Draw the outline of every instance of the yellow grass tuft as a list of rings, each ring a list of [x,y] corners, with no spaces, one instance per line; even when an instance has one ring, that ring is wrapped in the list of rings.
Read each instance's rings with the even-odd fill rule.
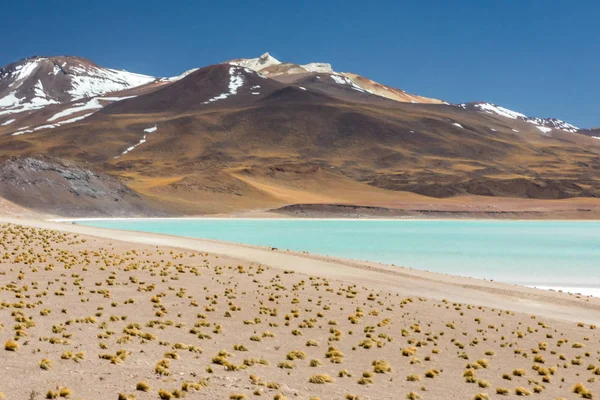
[[[8,340],[5,342],[4,349],[7,351],[13,351],[13,352],[18,350],[19,346],[18,342],[12,340]]]
[[[318,384],[333,383],[334,381],[335,380],[328,375],[326,374],[317,374],[319,375],[314,375],[309,378],[309,382],[314,384]]]

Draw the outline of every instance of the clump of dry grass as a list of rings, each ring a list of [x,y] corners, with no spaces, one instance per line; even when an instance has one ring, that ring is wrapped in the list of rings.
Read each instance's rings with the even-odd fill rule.
[[[148,383],[141,381],[136,384],[136,390],[146,392],[150,391],[150,386]]]
[[[51,368],[52,364],[51,360],[45,358],[41,360],[39,364],[40,368],[44,370],[48,370]]]
[[[417,350],[417,348],[415,347],[408,347],[403,349],[402,350],[402,355],[406,357],[412,356],[416,354]]]
[[[328,375],[326,374],[316,374],[318,375],[314,375],[309,378],[309,382],[314,384],[318,384],[333,383],[334,381],[335,380]]]
[[[581,397],[587,399],[592,399],[592,394],[590,390],[586,388],[583,384],[579,383],[572,387],[572,392],[579,395]]]
[[[517,387],[516,389],[515,387],[515,394],[518,396],[527,396],[531,395],[531,392],[526,388],[521,387]]]
[[[158,395],[161,400],[169,400],[173,398],[173,397],[172,393],[168,391],[163,389],[159,389],[158,391]]]
[[[431,369],[425,372],[425,376],[428,378],[434,378],[440,374],[440,371],[439,371],[435,369]]]
[[[366,377],[363,376],[356,382],[360,385],[367,385],[372,384],[374,383],[373,379]]]
[[[4,348],[6,351],[17,351],[19,347],[19,343],[15,341],[11,340],[7,340],[5,343]]]
[[[287,353],[286,358],[291,361],[298,359],[303,360],[307,357],[307,354],[305,352],[296,350]]]
[[[387,361],[383,360],[376,360],[372,362],[372,365],[375,373],[386,373],[391,372],[392,369],[390,365]]]
[[[346,369],[345,369],[338,371],[338,377],[342,378],[345,377],[351,377],[352,375],[350,371]]]

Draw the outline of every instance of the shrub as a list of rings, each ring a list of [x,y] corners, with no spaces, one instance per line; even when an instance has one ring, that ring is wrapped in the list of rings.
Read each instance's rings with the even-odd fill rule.
[[[19,346],[18,342],[12,340],[8,340],[5,342],[4,349],[7,351],[13,351],[13,352],[18,350]]]
[[[433,378],[438,375],[439,375],[440,372],[439,371],[434,369],[431,369],[425,372],[425,376],[428,378]]]
[[[49,359],[45,358],[41,360],[39,365],[41,369],[45,370],[49,370],[51,368],[52,364],[52,363]]]
[[[321,361],[316,359],[312,359],[310,362],[310,367],[317,367],[321,365],[322,365]]]
[[[158,395],[161,400],[169,400],[173,398],[173,396],[170,392],[163,389],[161,389],[158,391]]]
[[[590,399],[592,398],[592,394],[583,384],[579,383],[572,387],[572,391],[577,394],[583,398]]]
[[[321,374],[317,375],[314,375],[309,378],[309,382],[315,384],[319,384],[332,383],[335,381],[329,375],[325,374]]]
[[[531,393],[528,389],[521,387],[517,387],[515,390],[515,394],[519,396],[527,396],[531,395]]]
[[[391,372],[392,369],[388,362],[384,360],[376,360],[372,362],[372,365],[375,373],[386,373]]]

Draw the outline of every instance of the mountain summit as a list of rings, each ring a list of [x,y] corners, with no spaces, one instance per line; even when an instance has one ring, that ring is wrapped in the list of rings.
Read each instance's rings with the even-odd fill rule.
[[[42,57],[34,56],[17,62],[0,69],[0,106],[8,113],[15,113],[42,108],[48,105],[64,103],[120,91],[140,86],[155,81],[155,77],[101,67],[86,58],[67,56]]]
[[[336,83],[340,85],[345,85],[356,90],[401,102],[435,104],[440,104],[445,103],[440,100],[410,94],[402,90],[381,84],[356,74],[339,72],[334,71],[331,64],[322,62],[313,62],[306,64],[298,64],[287,62],[282,62],[272,56],[267,52],[257,58],[237,59],[225,62],[227,63],[242,66],[252,69],[267,77],[286,82],[305,82],[307,77],[320,75],[331,78]]]

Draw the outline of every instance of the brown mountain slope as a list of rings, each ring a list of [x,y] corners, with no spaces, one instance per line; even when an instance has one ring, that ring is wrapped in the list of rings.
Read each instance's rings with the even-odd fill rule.
[[[395,206],[408,201],[424,203],[436,201],[406,191],[437,197],[476,195],[550,199],[600,195],[600,141],[583,135],[555,130],[543,133],[530,123],[446,105],[400,103],[351,88],[340,91],[328,90],[326,85],[337,83],[286,83],[263,77],[244,67],[221,64],[200,69],[177,81],[136,97],[112,103],[83,120],[49,130],[40,130],[16,136],[0,135],[0,146],[6,155],[20,157],[41,154],[89,163],[90,168],[118,177],[148,203],[176,213],[210,213],[271,208],[297,203],[385,204]]]

